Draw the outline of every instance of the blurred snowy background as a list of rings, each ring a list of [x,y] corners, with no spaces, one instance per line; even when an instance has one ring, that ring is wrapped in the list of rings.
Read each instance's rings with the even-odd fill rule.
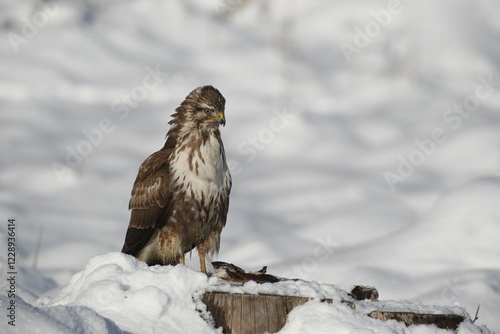
[[[208,83],[218,88],[225,97],[227,124],[222,133],[233,176],[233,189],[227,226],[223,233],[219,259],[251,270],[267,265],[270,273],[336,284],[347,290],[354,284],[376,285],[383,299],[406,299],[439,305],[461,305],[473,314],[480,303],[479,322],[499,332],[500,278],[500,26],[498,19],[500,5],[494,1],[306,1],[222,0],[200,1],[25,1],[3,0],[0,5],[0,141],[1,149],[0,170],[0,263],[5,267],[7,218],[16,218],[20,273],[17,283],[36,297],[56,291],[67,284],[72,275],[82,270],[91,257],[121,249],[129,217],[127,207],[131,188],[140,164],[149,154],[162,147],[171,113],[192,89]],[[199,269],[195,252],[189,266]]]

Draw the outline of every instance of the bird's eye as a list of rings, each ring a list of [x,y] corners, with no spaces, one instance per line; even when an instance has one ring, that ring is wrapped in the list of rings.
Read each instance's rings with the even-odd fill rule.
[[[204,112],[207,114],[211,113],[212,111],[213,110],[206,108],[208,109],[204,109]]]

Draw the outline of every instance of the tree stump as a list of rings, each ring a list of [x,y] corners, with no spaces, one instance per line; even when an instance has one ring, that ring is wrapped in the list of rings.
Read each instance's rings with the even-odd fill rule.
[[[310,298],[304,297],[299,297],[271,295],[233,294],[222,292],[208,292],[204,294],[202,301],[207,305],[208,312],[209,310],[217,326],[222,326],[224,334],[261,334],[266,332],[271,333],[279,332],[285,324],[288,313],[295,307],[303,304],[310,300]]]

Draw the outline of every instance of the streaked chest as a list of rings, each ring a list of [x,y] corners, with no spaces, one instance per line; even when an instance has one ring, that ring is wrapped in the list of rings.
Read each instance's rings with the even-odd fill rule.
[[[214,136],[209,136],[205,141],[197,137],[187,138],[185,142],[177,147],[174,153],[171,165],[171,170],[173,174],[174,188],[185,191],[188,196],[193,196],[199,199],[203,198],[207,200],[211,199],[219,195],[230,182],[230,174],[226,162],[224,149],[221,141]]]

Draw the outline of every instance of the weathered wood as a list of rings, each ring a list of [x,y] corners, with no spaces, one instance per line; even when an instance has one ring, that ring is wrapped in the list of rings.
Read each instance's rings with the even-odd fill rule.
[[[402,322],[404,322],[406,326],[413,325],[435,325],[439,328],[446,329],[456,330],[460,324],[464,319],[462,316],[454,314],[423,314],[408,312],[396,312],[378,311],[374,311],[368,314],[368,315],[373,318],[386,321],[389,320],[396,320]]]
[[[225,334],[261,334],[266,332],[271,333],[279,332],[285,324],[288,313],[295,307],[304,304],[311,298],[271,295],[230,294],[221,292],[206,292],[202,300],[207,306],[217,326],[222,326]]]
[[[306,303],[311,298],[301,297],[270,295],[233,294],[222,292],[206,292],[202,299],[211,313],[217,327],[222,327],[225,334],[252,334],[275,333],[281,330],[285,324],[288,313],[295,307]],[[440,328],[456,330],[461,322],[465,320],[463,316],[455,314],[421,314],[412,312],[380,311],[376,310],[370,312],[367,316],[384,321],[395,320],[403,322],[407,325],[435,325]],[[355,301],[342,301],[349,307],[356,309]],[[326,299],[321,302],[333,303],[331,299]]]
[[[223,318],[226,313],[228,318],[231,326],[227,328],[227,334],[231,334],[233,331],[230,329],[234,329],[234,333],[241,332],[241,319],[243,314],[242,311],[242,299],[239,295],[234,298],[227,298],[221,299],[221,304],[229,306],[218,316]],[[227,314],[228,309],[235,313]],[[232,303],[232,308],[229,307]]]

